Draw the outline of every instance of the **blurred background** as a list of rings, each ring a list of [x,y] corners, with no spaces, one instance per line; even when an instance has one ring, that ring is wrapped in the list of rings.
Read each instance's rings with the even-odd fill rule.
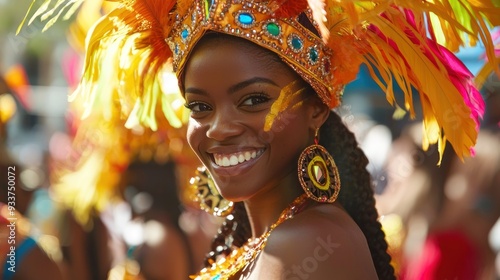
[[[4,207],[8,200],[5,174],[9,166],[15,166],[16,207],[19,220],[16,237],[26,250],[17,256],[18,272],[12,279],[166,279],[185,279],[185,275],[198,270],[221,220],[199,210],[192,200],[189,179],[193,176],[197,163],[182,138],[184,131],[164,131],[158,134],[141,131],[126,131],[120,121],[110,120],[103,122],[90,119],[86,125],[81,122],[81,100],[71,104],[67,101],[78,82],[82,65],[84,34],[99,15],[112,8],[97,1],[85,8],[85,13],[76,14],[43,32],[44,24],[36,20],[15,34],[32,0],[0,0],[0,156],[2,183],[1,199],[3,222],[8,215]],[[370,161],[369,168],[377,198],[377,205],[390,246],[393,262],[400,279],[500,279],[500,130],[500,81],[493,73],[482,90],[487,106],[474,158],[461,161],[455,157],[450,146],[446,151],[441,166],[437,167],[438,157],[437,147],[421,150],[422,134],[420,112],[414,121],[402,110],[388,105],[384,95],[363,70],[356,81],[346,88],[343,105],[336,110],[356,135]],[[459,57],[475,74],[483,64],[483,47],[461,49]],[[4,249],[9,232],[1,231],[0,242]]]

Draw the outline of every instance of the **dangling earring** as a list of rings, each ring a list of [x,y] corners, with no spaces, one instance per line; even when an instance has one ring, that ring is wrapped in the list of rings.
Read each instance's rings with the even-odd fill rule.
[[[316,201],[332,203],[337,199],[340,189],[340,180],[337,167],[332,157],[324,147],[318,144],[318,135],[319,129],[317,129],[315,135],[314,144],[304,149],[299,158],[298,165],[298,176],[301,185],[308,197]]]
[[[195,201],[199,203],[201,209],[215,216],[220,217],[224,217],[231,213],[234,207],[234,203],[225,199],[220,195],[210,174],[204,165],[197,168],[195,176],[190,180],[191,187],[196,190],[196,196]]]

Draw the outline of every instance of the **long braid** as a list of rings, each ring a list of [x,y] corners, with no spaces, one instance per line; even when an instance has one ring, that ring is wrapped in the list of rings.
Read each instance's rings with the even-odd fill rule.
[[[218,230],[217,234],[211,244],[211,250],[207,255],[205,259],[205,266],[210,266],[220,254],[226,255],[230,254],[233,246],[240,247],[251,237],[251,232],[250,225],[243,202],[239,202],[234,205],[232,213],[228,215]]]
[[[379,278],[384,280],[395,279],[393,267],[390,264],[391,258],[387,251],[388,246],[381,225],[378,221],[378,215],[375,205],[374,195],[370,181],[370,176],[366,168],[368,161],[363,151],[360,149],[353,133],[348,130],[338,115],[332,112],[320,131],[320,144],[324,146],[331,154],[337,164],[342,187],[339,196],[338,200],[357,224],[360,228],[366,237],[375,267]]]

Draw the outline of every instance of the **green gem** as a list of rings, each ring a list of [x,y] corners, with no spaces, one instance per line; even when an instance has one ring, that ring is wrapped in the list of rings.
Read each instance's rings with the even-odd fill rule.
[[[278,25],[275,23],[273,22],[266,24],[266,28],[269,33],[270,34],[274,36],[278,36],[280,33],[280,29]]]

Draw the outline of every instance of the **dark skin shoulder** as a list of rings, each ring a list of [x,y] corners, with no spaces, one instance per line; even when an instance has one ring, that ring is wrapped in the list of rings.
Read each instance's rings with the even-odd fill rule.
[[[179,229],[169,224],[165,223],[161,225],[165,233],[161,240],[157,240],[157,244],[147,244],[148,242],[138,249],[137,255],[139,256],[141,269],[141,275],[146,279],[180,280],[184,280],[189,273],[189,257],[187,251],[186,244]]]
[[[40,247],[36,246],[26,256],[22,263],[20,265],[18,270],[13,278],[14,280],[21,279],[37,279],[64,280],[63,275],[61,269],[56,262],[49,258],[49,257]]]
[[[315,204],[276,228],[269,237],[266,247],[252,266],[248,279],[285,279],[289,280],[312,279],[347,279],[351,280],[360,279],[378,279],[376,273],[365,236],[353,220],[339,205],[335,204]]]

